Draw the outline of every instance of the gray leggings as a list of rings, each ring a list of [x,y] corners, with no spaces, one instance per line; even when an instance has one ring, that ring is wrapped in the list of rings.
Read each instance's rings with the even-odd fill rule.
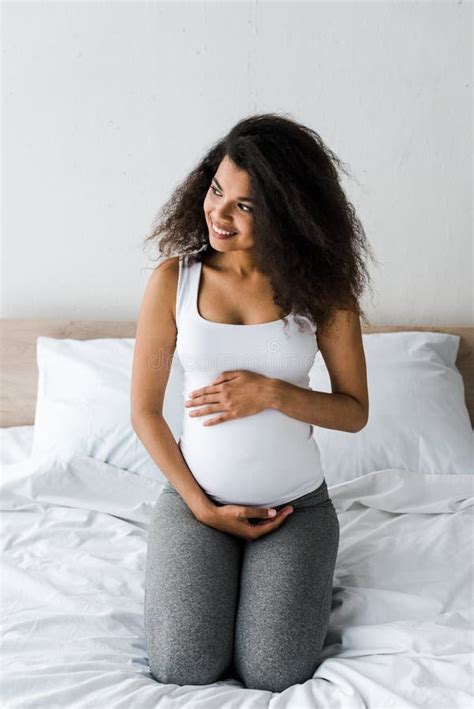
[[[334,572],[339,541],[339,523],[325,480],[316,490],[284,504],[273,506],[278,510],[291,503],[295,510],[277,529],[251,541],[214,529],[198,521],[174,487],[167,481],[155,505],[149,531],[146,569],[144,614],[146,646],[152,675],[159,683],[183,685],[201,685],[213,683],[232,673],[248,688],[280,692],[292,685],[310,680],[319,665],[330,618]]]

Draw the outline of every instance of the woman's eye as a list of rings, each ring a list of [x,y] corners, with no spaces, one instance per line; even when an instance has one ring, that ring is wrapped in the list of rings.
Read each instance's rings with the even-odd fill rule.
[[[252,208],[251,208],[246,205],[240,204],[241,208],[244,208],[244,211],[249,211],[249,212],[253,211]],[[215,187],[211,185],[210,188],[216,195],[216,196],[220,196],[216,194],[218,190]]]

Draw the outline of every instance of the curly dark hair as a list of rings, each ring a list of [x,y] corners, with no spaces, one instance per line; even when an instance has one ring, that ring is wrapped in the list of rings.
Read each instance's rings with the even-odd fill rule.
[[[344,164],[325,144],[317,132],[281,114],[268,113],[254,115],[240,120],[225,137],[215,142],[199,163],[175,189],[169,200],[161,209],[152,231],[145,241],[159,242],[160,259],[188,253],[191,260],[203,261],[210,252],[215,252],[210,242],[203,206],[211,181],[221,162],[227,156],[237,168],[247,171],[254,216],[252,235],[254,239],[257,267],[269,277],[274,293],[274,301],[282,314],[291,312],[308,317],[319,329],[328,324],[335,310],[340,308],[352,310],[369,323],[358,300],[370,278],[363,258],[365,254],[373,256],[362,225],[340,185],[337,168],[348,174]]]

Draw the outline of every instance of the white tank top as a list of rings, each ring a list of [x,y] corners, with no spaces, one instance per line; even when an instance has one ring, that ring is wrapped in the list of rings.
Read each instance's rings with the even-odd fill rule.
[[[189,412],[198,407],[184,407],[182,432],[178,444],[183,456],[195,479],[209,497],[219,503],[264,506],[279,505],[317,489],[324,480],[319,448],[313,436],[313,425],[272,409],[266,409],[256,414],[203,427],[203,421],[218,417],[218,412],[190,418]],[[204,319],[198,312],[198,294],[202,265],[200,261],[191,262],[192,256],[182,254],[179,258],[179,273],[176,307],[177,335],[176,349],[184,371],[184,401],[193,390],[210,385],[224,370],[245,369],[273,378],[278,378],[309,389],[309,373],[318,349],[315,331],[309,318],[291,313],[287,318],[287,327],[282,319],[260,324],[243,325],[218,323]]]

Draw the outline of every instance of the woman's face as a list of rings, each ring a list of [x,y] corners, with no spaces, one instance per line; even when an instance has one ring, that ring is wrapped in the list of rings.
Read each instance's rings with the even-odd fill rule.
[[[208,227],[211,246],[216,250],[221,251],[237,250],[253,247],[254,243],[252,235],[253,211],[253,206],[249,192],[248,176],[246,172],[237,168],[226,155],[220,164],[209,187],[203,206]],[[213,225],[220,227],[225,231],[235,232],[232,236],[222,238],[213,230]]]

